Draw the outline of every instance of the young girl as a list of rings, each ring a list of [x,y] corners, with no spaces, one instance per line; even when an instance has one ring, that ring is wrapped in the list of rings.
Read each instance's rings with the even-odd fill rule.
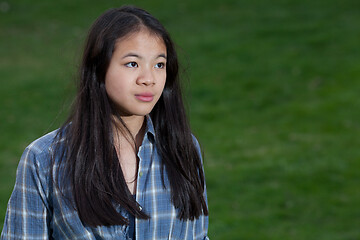
[[[207,239],[208,214],[204,175],[199,145],[191,133],[183,105],[178,76],[178,61],[174,46],[167,32],[158,20],[142,9],[128,6],[117,9],[111,9],[98,18],[91,28],[86,43],[80,72],[77,98],[71,115],[61,128],[44,136],[30,144],[23,154],[18,167],[15,187],[8,204],[7,212],[1,239],[203,239]]]

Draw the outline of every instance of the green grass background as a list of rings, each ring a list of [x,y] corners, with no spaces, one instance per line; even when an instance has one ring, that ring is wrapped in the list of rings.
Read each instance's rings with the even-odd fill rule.
[[[360,0],[271,0],[236,0],[128,1],[82,1],[13,0],[0,3],[0,228],[4,219],[7,202],[14,184],[16,167],[23,150],[31,141],[58,127],[65,118],[74,93],[73,82],[87,30],[96,17],[106,9],[128,3],[143,7],[160,19],[168,29],[179,46],[179,53],[191,82],[185,85],[192,129],[201,142],[204,151],[210,214],[210,239],[327,239],[360,239],[360,115],[359,111],[360,103]]]

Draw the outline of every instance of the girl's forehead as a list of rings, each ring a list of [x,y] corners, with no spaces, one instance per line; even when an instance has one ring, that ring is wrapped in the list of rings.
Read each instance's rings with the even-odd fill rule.
[[[141,30],[131,33],[119,39],[115,42],[114,50],[126,50],[130,48],[140,48],[149,50],[154,49],[165,49],[166,51],[166,46],[163,39],[157,34],[146,29],[141,29]]]
[[[132,41],[132,40],[141,38],[154,39],[165,45],[164,41],[162,37],[162,36],[157,33],[146,27],[141,26],[138,30],[131,32],[122,37],[117,39],[115,43],[115,47],[117,44],[121,44],[121,42],[128,41],[128,40]]]

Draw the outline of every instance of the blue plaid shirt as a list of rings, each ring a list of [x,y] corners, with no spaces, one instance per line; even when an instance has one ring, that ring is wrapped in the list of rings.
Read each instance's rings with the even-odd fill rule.
[[[52,144],[57,131],[53,131],[30,144],[24,151],[18,166],[15,186],[9,201],[1,239],[116,239],[120,240],[131,239],[128,235],[128,226],[124,225],[90,227],[81,222],[77,212],[63,198],[61,194],[55,187],[49,173],[51,168],[50,157]],[[151,218],[149,220],[135,219],[135,225],[136,239],[154,239],[158,240],[167,239],[207,239],[208,217],[201,215],[198,219],[183,221],[177,218],[177,212],[170,200],[170,193],[169,182],[165,172],[165,183],[168,188],[163,189],[160,170],[160,159],[155,146],[155,133],[151,119],[147,116],[147,130],[138,152],[138,156],[140,160],[136,193],[136,199],[142,208]],[[118,209],[126,218],[130,215],[119,207]],[[57,167],[55,160],[55,169]],[[206,199],[206,190],[204,194]]]

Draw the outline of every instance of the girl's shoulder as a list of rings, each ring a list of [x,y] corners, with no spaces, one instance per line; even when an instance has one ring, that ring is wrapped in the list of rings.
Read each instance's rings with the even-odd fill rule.
[[[35,166],[43,168],[47,168],[50,166],[54,151],[55,147],[60,146],[62,140],[58,138],[59,129],[57,129],[51,132],[50,132],[35,140],[26,147],[22,155],[20,162],[24,162],[30,166]]]
[[[61,138],[60,140],[56,137],[58,137],[59,128],[55,130],[50,132],[35,140],[26,147],[26,150],[29,150],[35,154],[39,154],[48,153],[52,151],[53,146],[61,141]]]
[[[198,149],[200,149],[200,145],[198,140],[192,132],[191,134],[193,141],[193,142]]]

